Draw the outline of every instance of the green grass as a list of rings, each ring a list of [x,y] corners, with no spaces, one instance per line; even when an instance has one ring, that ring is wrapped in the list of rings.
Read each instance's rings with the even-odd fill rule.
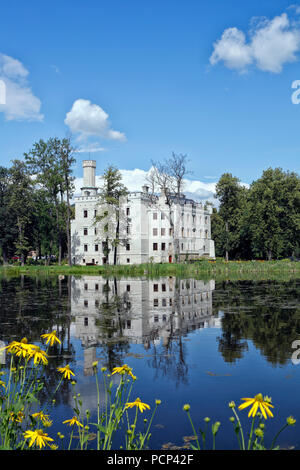
[[[300,276],[300,262],[287,260],[263,261],[258,260],[252,261],[229,261],[227,264],[222,258],[215,261],[205,260],[201,260],[194,263],[162,264],[149,263],[137,265],[128,265],[82,266],[55,265],[47,266],[32,265],[18,266],[0,266],[0,275],[5,276],[19,276],[20,274],[33,275],[73,275],[77,276],[86,275],[101,275],[105,277],[125,277],[144,276],[153,278],[164,276],[191,277],[231,279],[246,279],[283,278]]]

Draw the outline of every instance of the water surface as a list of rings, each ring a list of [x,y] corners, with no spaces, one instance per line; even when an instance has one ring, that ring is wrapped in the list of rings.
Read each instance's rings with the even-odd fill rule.
[[[222,423],[217,439],[217,448],[228,449],[237,447],[229,418],[231,414],[227,404],[233,399],[238,405],[241,397],[253,396],[260,392],[273,398],[275,418],[267,421],[268,435],[273,436],[288,415],[294,415],[299,424],[285,432],[280,441],[281,446],[299,448],[300,432],[300,367],[291,361],[293,340],[300,340],[300,279],[287,282],[265,281],[248,281],[222,282],[166,277],[150,280],[146,278],[107,279],[97,276],[34,278],[22,277],[0,280],[0,339],[5,344],[26,336],[30,342],[39,342],[41,334],[56,329],[62,342],[50,358],[43,398],[46,403],[57,384],[57,367],[68,363],[75,372],[77,381],[76,392],[80,393],[84,408],[96,413],[97,401],[95,380],[92,374],[92,363],[97,360],[109,369],[127,363],[138,377],[131,398],[139,397],[152,407],[156,398],[163,400],[152,427],[151,449],[185,446],[189,436],[193,434],[182,405],[189,402],[196,426],[203,428],[203,418],[207,416]],[[67,433],[62,421],[73,416],[73,388],[67,384],[58,394],[55,407],[51,409],[51,416],[56,424],[48,431],[54,438],[57,431]],[[246,427],[248,419],[245,411],[239,413]],[[116,448],[122,443],[117,441]]]

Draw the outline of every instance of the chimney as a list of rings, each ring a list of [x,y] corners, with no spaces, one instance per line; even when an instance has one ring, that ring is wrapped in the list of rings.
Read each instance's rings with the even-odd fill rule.
[[[149,186],[145,185],[141,187],[143,188],[142,189],[144,193],[148,194],[149,190]]]
[[[96,161],[94,160],[83,160],[83,165],[82,163],[83,169],[83,187],[86,188],[95,188],[95,177]]]

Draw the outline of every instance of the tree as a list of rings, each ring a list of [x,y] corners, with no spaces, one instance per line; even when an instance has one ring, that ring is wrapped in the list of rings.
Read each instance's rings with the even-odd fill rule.
[[[300,230],[300,178],[295,172],[285,172],[280,168],[269,168],[263,172],[262,177],[252,183],[250,190],[249,202],[250,206],[248,222],[251,232],[252,248],[256,257],[265,257],[269,260],[280,257],[292,256],[299,250]]]
[[[34,144],[30,152],[25,153],[25,160],[32,173],[36,178],[36,182],[48,191],[50,197],[55,207],[56,217],[56,233],[58,249],[58,260],[60,265],[63,253],[63,240],[65,235],[67,239],[68,255],[68,261],[71,265],[70,216],[71,218],[70,198],[73,188],[72,166],[75,162],[73,155],[73,149],[70,143],[70,139],[65,139],[51,138],[46,142],[42,140]],[[66,195],[66,203],[64,198]]]
[[[60,148],[60,169],[62,177],[61,194],[65,193],[66,199],[66,231],[67,237],[68,259],[68,264],[71,265],[72,263],[71,248],[71,239],[70,228],[72,213],[71,209],[70,200],[74,190],[74,183],[73,185],[74,178],[72,174],[72,166],[76,161],[73,155],[74,149],[71,145],[70,139],[66,138],[61,141]]]
[[[170,158],[160,162],[156,162],[152,161],[152,167],[150,172],[146,179],[150,186],[150,190],[149,201],[152,206],[160,206],[161,201],[158,196],[159,192],[164,201],[165,204],[168,208],[168,212],[166,215],[169,221],[174,240],[174,246],[175,258],[177,257],[179,250],[179,244],[180,228],[175,226],[175,221],[173,215],[173,205],[179,202],[184,186],[184,177],[191,172],[187,168],[187,155],[177,154],[173,152]]]
[[[38,259],[41,255],[45,255],[45,264],[50,259],[50,255],[54,252],[56,235],[56,214],[55,205],[49,195],[48,191],[43,188],[36,188],[33,194],[33,202],[32,211],[33,223],[32,227],[33,245],[35,248]]]
[[[120,244],[124,245],[127,241],[126,226],[127,228],[127,218],[123,208],[123,202],[128,193],[127,189],[122,182],[122,176],[118,169],[111,165],[104,171],[102,177],[103,183],[99,191],[99,203],[98,201],[99,212],[95,218],[95,223],[99,229],[101,237],[104,241],[104,247],[103,251],[108,263],[110,250],[114,249],[114,264],[117,264],[117,256],[118,248]]]
[[[15,219],[12,211],[9,209],[11,192],[11,186],[9,178],[9,169],[4,167],[0,167],[0,246],[4,265],[7,263],[9,255],[13,253],[14,247],[14,241],[17,235],[16,230]]]
[[[246,194],[246,189],[240,185],[240,180],[232,175],[231,173],[224,173],[221,177],[216,186],[216,197],[220,200],[220,205],[218,213],[219,217],[217,220],[215,217],[215,223],[218,219],[218,238],[219,246],[222,251],[222,254],[224,254],[227,262],[229,258],[229,254],[234,254],[239,244],[242,215],[245,208]],[[212,234],[212,238],[214,238],[214,231]],[[213,228],[217,228],[215,224]]]
[[[31,216],[33,183],[27,170],[25,163],[19,160],[13,160],[13,164],[9,172],[9,178],[11,187],[10,200],[9,198],[8,210],[13,212],[16,221],[17,235],[15,243],[16,254],[20,256],[22,265],[24,265],[28,252],[31,247]]]

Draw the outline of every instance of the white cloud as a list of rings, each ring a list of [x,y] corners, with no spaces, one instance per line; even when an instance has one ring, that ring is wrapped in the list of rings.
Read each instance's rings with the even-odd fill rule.
[[[89,145],[75,149],[75,153],[95,153],[102,152],[106,150],[105,148],[101,147],[97,144],[89,144]]]
[[[39,121],[43,120],[43,116],[40,112],[41,106],[41,102],[32,92],[31,88],[29,87],[27,78],[29,74],[28,70],[24,66],[20,61],[4,54],[0,53],[0,80],[4,82],[6,94],[5,99],[5,104],[0,104],[0,112],[3,112],[7,121],[12,120],[35,120]]]
[[[297,53],[300,49],[300,32],[299,25],[292,25],[286,13],[275,17],[271,20],[263,18],[256,22],[256,23],[249,32],[249,39],[247,42],[245,33],[234,27],[226,29],[219,40],[214,43],[214,49],[210,59],[211,65],[215,65],[219,62],[224,62],[226,67],[244,72],[251,65],[255,65],[259,70],[275,73],[281,72],[283,65],[297,60]]]
[[[98,104],[92,104],[89,100],[81,99],[77,99],[73,104],[71,110],[66,114],[65,123],[73,134],[77,135],[80,140],[93,136],[108,139],[122,141],[126,140],[125,134],[121,132],[112,129],[109,120],[109,116]]]
[[[210,58],[210,63],[213,65],[217,64],[219,61],[223,61],[228,68],[239,69],[243,69],[252,62],[251,52],[251,48],[246,44],[246,40],[245,36],[243,32],[234,27],[226,29],[223,33],[221,39],[214,44],[214,51]]]

